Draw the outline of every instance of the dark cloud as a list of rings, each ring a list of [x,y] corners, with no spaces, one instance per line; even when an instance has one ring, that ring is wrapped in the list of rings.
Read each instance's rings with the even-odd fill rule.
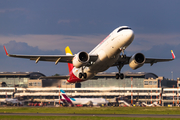
[[[31,61],[27,59],[21,59],[17,58],[7,57],[3,48],[3,45],[0,45],[0,55],[1,53],[0,60],[0,71],[3,72],[18,72],[16,71],[25,72],[34,72],[39,71],[45,74],[46,75],[53,75],[57,73],[63,75],[61,74],[65,75],[68,74],[67,64],[61,63],[57,64],[59,65],[55,65],[55,63],[51,62],[40,62],[37,64],[35,64],[35,61]],[[8,49],[8,52],[12,54],[12,53],[17,54],[24,54],[29,55],[27,54],[34,55],[38,55],[36,54],[45,55],[57,55],[61,54],[61,51],[57,50],[51,51],[52,50],[46,51],[41,50],[37,47],[33,47],[28,45],[27,43],[21,42],[10,41],[9,43],[5,44],[7,49]]]
[[[101,34],[108,33],[115,28],[122,25],[126,25],[130,26],[135,29],[135,32],[140,33],[159,33],[180,32],[179,27],[180,27],[179,23],[180,17],[178,16],[180,9],[179,7],[180,1],[176,0],[172,1],[165,0],[161,1],[151,0],[153,1],[145,1],[141,0],[133,1],[121,1],[117,0],[111,1],[102,1],[104,0],[96,1],[95,0],[89,1],[84,1],[80,0],[74,1],[49,1],[43,0],[33,1],[20,1],[1,1],[0,18],[1,16],[0,33],[3,34],[62,34],[71,35],[94,34]]]

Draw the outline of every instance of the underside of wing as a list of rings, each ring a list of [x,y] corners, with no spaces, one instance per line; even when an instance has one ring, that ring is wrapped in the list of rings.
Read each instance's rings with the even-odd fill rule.
[[[58,62],[72,63],[72,61],[74,57],[75,56],[70,54],[62,55],[23,55],[13,54],[9,54],[6,49],[4,45],[4,47],[5,51],[7,56],[11,57],[22,58],[33,60],[37,63],[40,61],[44,61],[55,62],[55,64],[58,64]],[[89,55],[90,59],[89,60],[93,62],[97,60],[98,56],[96,55]]]
[[[165,59],[151,58],[145,58],[145,56],[141,53],[137,53],[132,56],[123,56],[123,58],[120,54],[119,58],[116,63],[111,66],[116,66],[122,64],[120,65],[124,65],[129,64],[129,65],[133,63],[134,64],[138,64],[136,65],[140,64],[143,65],[145,63],[150,63],[152,65],[155,63],[160,62],[164,62],[171,61],[175,59],[175,55],[171,49],[172,57],[171,59]]]
[[[151,65],[151,67],[154,63],[161,62],[165,62],[175,60],[173,59],[162,59],[150,58],[146,58],[145,63],[150,63]]]
[[[73,63],[72,62],[72,60],[74,56],[72,55],[18,55],[8,54],[9,57],[23,58],[32,60],[36,61],[37,64],[39,61],[44,61],[55,62],[57,64],[59,62]]]

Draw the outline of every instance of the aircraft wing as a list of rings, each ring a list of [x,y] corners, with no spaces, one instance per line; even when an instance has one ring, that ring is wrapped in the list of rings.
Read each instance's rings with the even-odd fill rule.
[[[5,51],[7,56],[11,57],[22,58],[33,60],[37,63],[40,61],[44,61],[55,62],[56,65],[58,62],[72,63],[72,58],[73,60],[74,55],[25,55],[11,54],[8,53],[6,48],[4,45],[4,49]],[[98,56],[94,55],[90,55],[90,61],[94,61],[96,60]]]
[[[150,58],[146,58],[145,64],[146,63],[150,63],[151,65],[151,67],[154,63],[161,62],[171,61],[175,59],[160,59]]]
[[[151,67],[154,63],[161,62],[171,61],[175,59],[175,55],[171,49],[172,57],[171,59],[165,59],[151,58],[145,58],[145,63],[147,63],[151,64]],[[116,66],[120,64],[121,63],[125,65],[125,64],[129,64],[129,62],[132,56],[127,56],[123,58],[122,59],[120,55],[119,58],[115,64],[112,66]]]

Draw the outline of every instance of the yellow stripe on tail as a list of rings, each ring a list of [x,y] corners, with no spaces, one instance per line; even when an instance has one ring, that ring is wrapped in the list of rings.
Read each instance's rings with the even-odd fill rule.
[[[66,56],[67,55],[73,55],[68,45],[65,49]]]
[[[73,55],[68,45],[65,49],[66,56],[67,55]],[[71,72],[73,68],[73,64],[72,63],[68,63],[69,74],[70,72],[71,74]]]

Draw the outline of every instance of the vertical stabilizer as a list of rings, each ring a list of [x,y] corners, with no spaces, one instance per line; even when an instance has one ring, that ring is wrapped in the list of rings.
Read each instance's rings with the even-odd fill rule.
[[[68,45],[65,49],[66,56],[67,55],[73,55]],[[69,63],[68,62],[69,74],[71,72],[73,68],[73,64]]]
[[[75,100],[73,98],[69,98],[64,91],[64,90],[61,89],[60,92],[61,90],[61,94],[68,103],[73,104],[73,103],[71,102]]]

